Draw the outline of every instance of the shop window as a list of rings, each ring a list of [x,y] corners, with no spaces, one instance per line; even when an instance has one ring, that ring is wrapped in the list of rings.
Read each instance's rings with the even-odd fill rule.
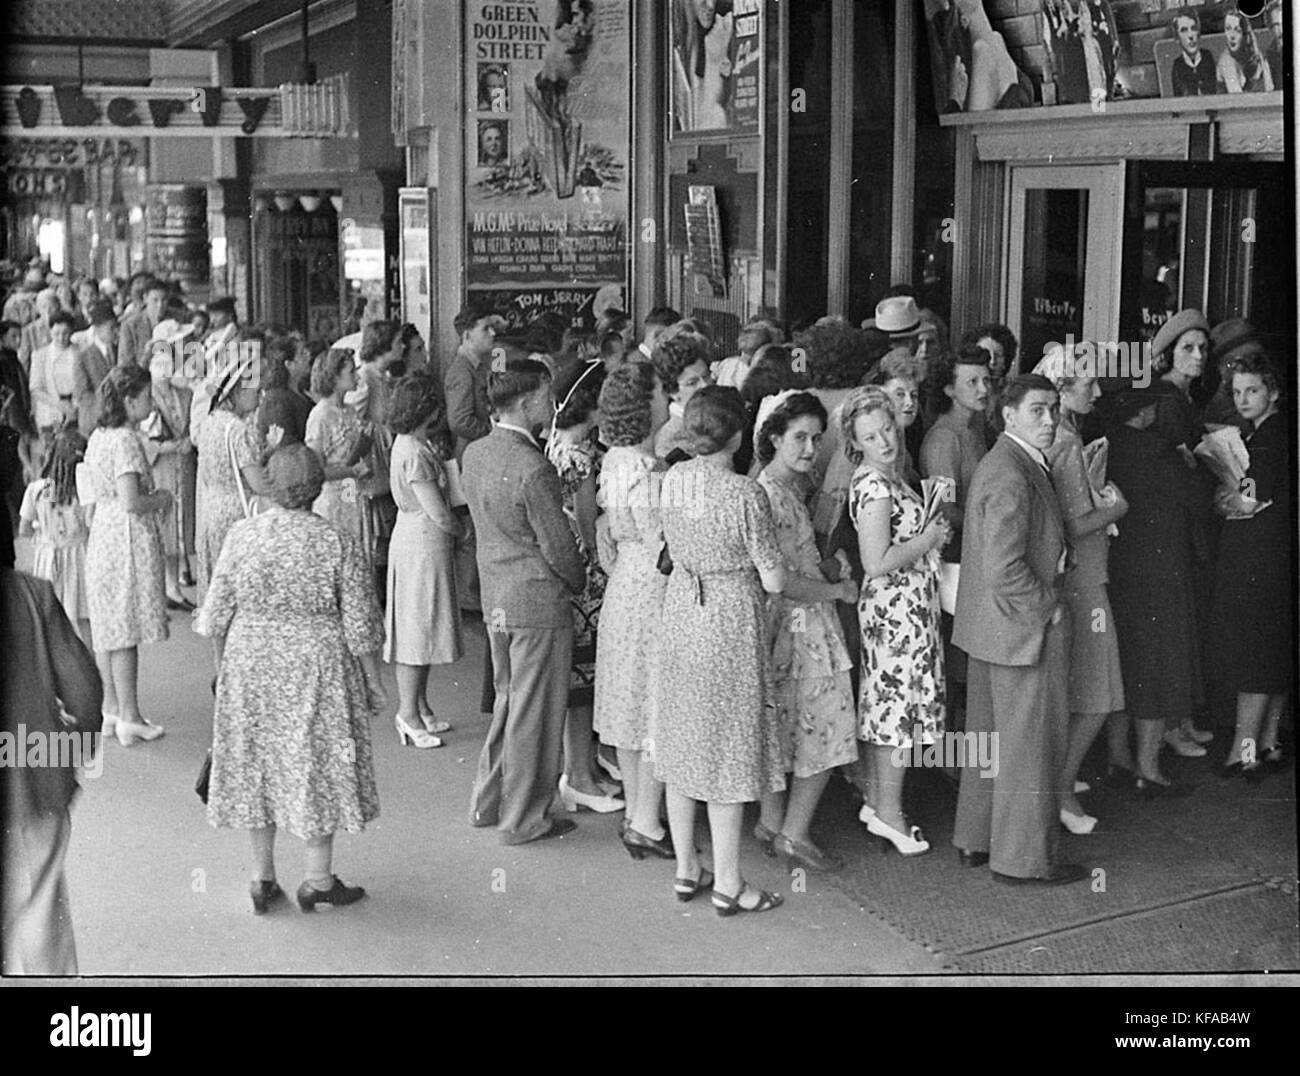
[[[847,317],[855,324],[874,316],[874,307],[890,288],[893,147],[894,93],[894,22],[892,6],[875,0],[855,0],[853,7],[853,132]]]

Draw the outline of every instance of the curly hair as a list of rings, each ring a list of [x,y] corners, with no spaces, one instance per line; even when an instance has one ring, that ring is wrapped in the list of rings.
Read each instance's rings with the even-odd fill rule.
[[[942,351],[930,361],[926,387],[930,407],[935,415],[945,414],[952,409],[953,400],[944,390],[955,383],[957,365],[973,365],[987,368],[992,358],[988,350],[977,345],[966,345],[955,351]]]
[[[814,387],[828,389],[852,387],[858,385],[867,370],[869,355],[869,339],[863,331],[842,321],[825,319],[796,335],[794,342],[797,356],[800,348],[806,361],[810,380]]]
[[[735,435],[747,427],[748,415],[739,391],[732,387],[706,386],[694,394],[686,407],[684,417],[684,431],[690,437],[695,456],[706,456],[722,451]]]
[[[450,434],[447,424],[445,403],[441,388],[434,377],[422,372],[406,375],[394,384],[387,419],[388,427],[395,434],[409,434],[429,421],[429,441],[442,460],[450,456]]]
[[[882,386],[892,379],[903,378],[912,380],[919,386],[924,379],[926,365],[922,360],[915,358],[908,347],[893,347],[885,354],[873,370],[868,380],[870,384]]]
[[[651,433],[651,405],[658,376],[654,364],[641,358],[623,364],[606,376],[599,392],[598,404],[601,415],[601,434],[609,446],[633,446],[641,444]]]
[[[976,326],[964,333],[959,343],[959,349],[968,345],[977,345],[980,339],[988,338],[993,340],[1001,346],[1006,365],[1003,374],[1008,375],[1014,371],[1018,352],[1018,341],[1008,326],[1000,323],[985,323]]]
[[[354,364],[353,353],[348,349],[332,348],[317,357],[313,363],[310,382],[311,392],[319,399],[324,399],[333,395],[339,378],[344,369]]]
[[[374,361],[378,357],[391,351],[401,327],[397,321],[378,320],[368,324],[364,330],[358,356],[362,364]]]
[[[270,486],[270,496],[285,509],[305,509],[310,507],[320,494],[325,479],[323,465],[314,451],[299,443],[291,443],[277,448],[267,461],[267,476]]]
[[[1268,392],[1281,392],[1281,383],[1277,368],[1269,356],[1261,352],[1254,352],[1232,362],[1229,377],[1229,385],[1231,385],[1231,378],[1240,373],[1258,376]]]
[[[83,460],[87,442],[74,425],[60,430],[55,436],[42,468],[41,477],[50,479],[55,502],[60,505],[74,504],[77,500],[75,474],[76,465]]]
[[[263,363],[261,371],[261,385],[263,389],[278,389],[288,387],[290,379],[288,365],[297,355],[297,341],[287,335],[273,337],[266,342],[263,354]]]
[[[97,392],[98,414],[97,423],[99,427],[109,429],[119,428],[128,425],[126,401],[137,397],[151,389],[151,375],[143,368],[133,364],[114,367],[102,381]]]
[[[819,418],[824,433],[828,422],[826,409],[819,399],[809,392],[799,392],[783,401],[764,421],[756,436],[755,453],[761,463],[768,464],[775,457],[775,447],[771,440],[785,434],[791,423],[802,417],[811,416]]]
[[[598,407],[600,392],[607,373],[604,363],[597,360],[572,365],[564,371],[555,383],[554,390],[558,408],[555,423],[557,429],[569,429],[587,420]]]
[[[667,394],[673,397],[678,391],[678,382],[682,373],[691,366],[701,362],[708,366],[712,357],[712,348],[707,339],[700,334],[684,330],[675,332],[670,329],[660,335],[653,348],[652,361]]]
[[[881,410],[887,411],[893,417],[892,403],[882,389],[876,386],[857,387],[848,395],[841,406],[840,425],[840,436],[845,456],[856,466],[863,462],[863,453],[856,443],[855,426],[857,418]]]

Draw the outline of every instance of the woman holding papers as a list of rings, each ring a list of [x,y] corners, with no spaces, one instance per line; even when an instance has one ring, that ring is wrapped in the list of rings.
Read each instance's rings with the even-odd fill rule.
[[[854,389],[841,408],[841,438],[847,454],[857,467],[849,491],[849,514],[857,530],[864,576],[858,605],[862,640],[861,681],[858,704],[859,736],[871,745],[872,778],[860,816],[871,833],[890,843],[903,855],[920,855],[931,848],[918,827],[909,824],[901,809],[903,770],[895,761],[901,749],[911,749],[914,739],[933,745],[943,735],[945,720],[944,652],[940,636],[939,551],[953,534],[947,518],[927,505],[897,474],[902,442],[888,397],[877,387]]]
[[[1073,563],[1067,566],[1064,593],[1073,626],[1069,676],[1070,736],[1061,788],[1060,822],[1075,835],[1091,834],[1098,820],[1084,811],[1076,797],[1075,784],[1082,761],[1109,714],[1124,710],[1124,697],[1119,652],[1106,586],[1109,533],[1129,508],[1118,488],[1104,480],[1106,441],[1094,442],[1085,447],[1077,428],[1078,417],[1091,413],[1101,391],[1094,377],[1075,377],[1071,358],[1060,344],[1051,346],[1033,372],[1052,380],[1060,395],[1060,420],[1052,447],[1045,452],[1073,551]]]
[[[1271,362],[1261,355],[1238,362],[1232,376],[1232,394],[1239,414],[1252,425],[1246,440],[1250,464],[1236,490],[1226,490],[1217,498],[1216,509],[1226,517],[1219,546],[1214,601],[1217,676],[1228,689],[1236,691],[1236,729],[1222,775],[1258,779],[1264,768],[1284,762],[1277,734],[1291,676],[1293,654],[1293,586],[1290,553],[1293,526],[1289,481],[1289,443],[1285,420],[1278,412],[1279,382]]]

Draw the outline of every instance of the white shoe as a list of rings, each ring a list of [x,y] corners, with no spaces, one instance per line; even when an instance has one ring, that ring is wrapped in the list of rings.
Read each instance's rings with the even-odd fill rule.
[[[622,777],[620,769],[616,762],[611,761],[597,751],[595,758],[596,763],[608,774],[611,779],[622,784]]]
[[[598,813],[612,813],[624,810],[626,804],[623,800],[610,796],[592,796],[573,789],[568,783],[566,777],[562,775],[559,782],[559,792],[565,808],[570,813],[576,813],[581,806]]]
[[[1073,793],[1077,795],[1091,791],[1091,787],[1088,782],[1080,780],[1075,780],[1073,787]]]
[[[1068,831],[1075,835],[1090,835],[1095,829],[1098,819],[1089,815],[1075,815],[1062,808],[1059,812],[1059,819]]]
[[[437,736],[423,729],[412,729],[403,722],[400,717],[396,717],[395,722],[400,744],[404,746],[408,745],[423,749],[443,747],[443,741]]]
[[[451,723],[447,721],[439,719],[433,713],[420,713],[420,720],[426,732],[436,735],[450,731],[453,727]]]
[[[871,819],[875,817],[877,810],[864,802],[858,814],[859,820],[864,823],[869,823]]]
[[[1197,729],[1194,725],[1181,730],[1185,738],[1189,739],[1197,744],[1203,745],[1213,741],[1214,735],[1213,731]]]
[[[115,732],[118,742],[124,747],[131,747],[136,741],[150,742],[163,736],[165,731],[163,727],[150,724],[147,720],[136,723],[119,720],[115,723]]]
[[[888,842],[901,854],[905,856],[921,855],[929,851],[931,846],[924,838],[919,826],[911,825],[908,835],[890,827],[873,814],[866,824],[869,832]]]
[[[1166,731],[1163,736],[1164,742],[1177,754],[1183,757],[1193,758],[1202,757],[1207,754],[1206,749],[1184,735],[1180,729]]]
[[[119,719],[117,715],[102,712],[102,721],[101,734],[105,737],[113,736]]]

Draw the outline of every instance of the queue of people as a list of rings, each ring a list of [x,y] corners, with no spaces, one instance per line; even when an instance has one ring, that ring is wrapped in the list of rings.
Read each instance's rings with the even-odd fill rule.
[[[441,379],[413,328],[374,321],[351,347],[315,347],[275,327],[240,328],[228,303],[210,304],[219,361],[192,385],[165,360],[187,333],[162,284],[144,280],[110,367],[93,390],[94,431],[82,439],[87,380],[113,337],[92,297],[89,344],[72,347],[73,315],[44,314],[50,341],[32,353],[24,461],[41,461],[21,508],[57,594],[95,652],[103,688],[102,727],[126,747],[164,735],[138,706],[138,647],[166,639],[192,552],[199,585],[195,629],[213,641],[216,677],[208,821],[251,832],[251,905],[259,915],[285,900],[272,853],[280,827],[306,843],[299,908],[351,904],[365,894],[333,873],[332,834],[360,830],[378,814],[369,720],[386,702],[380,663],[397,667],[396,733],[404,747],[438,749],[451,724],[428,697],[429,668],[461,660],[465,618],[481,617],[487,638],[483,707],[491,713],[467,814],[509,846],[564,836],[578,810],[624,814],[619,839],[634,860],[672,859],[677,900],[705,893],[720,917],[776,909],[781,896],[748,885],[740,869],[745,803],[760,805],[751,833],[766,853],[813,871],[840,871],[845,861],[815,839],[817,811],[837,772],[858,790],[865,833],[906,857],[933,850],[904,809],[905,757],[956,732],[995,740],[1001,758],[994,777],[961,768],[953,842],[962,862],[1011,885],[1061,885],[1089,875],[1060,856],[1060,832],[1095,833],[1083,763],[1104,727],[1109,780],[1148,796],[1186,794],[1160,756],[1205,754],[1207,701],[1217,687],[1235,700],[1225,777],[1255,780],[1282,763],[1291,658],[1289,465],[1280,376],[1247,324],[1211,328],[1195,310],[1173,316],[1153,346],[1167,372],[1153,388],[1106,384],[1059,345],[1024,373],[1006,327],[978,325],[952,350],[945,325],[899,288],[864,329],[827,317],[790,339],[770,313],[743,328],[739,355],[721,358],[705,324],[657,308],[633,351],[620,314],[595,335],[623,344],[586,355],[538,332],[514,342],[494,315],[468,308],[455,319],[460,348]],[[1196,392],[1214,359],[1233,407],[1240,473],[1206,466],[1206,423]],[[707,805],[711,862],[695,846],[697,803]]]

